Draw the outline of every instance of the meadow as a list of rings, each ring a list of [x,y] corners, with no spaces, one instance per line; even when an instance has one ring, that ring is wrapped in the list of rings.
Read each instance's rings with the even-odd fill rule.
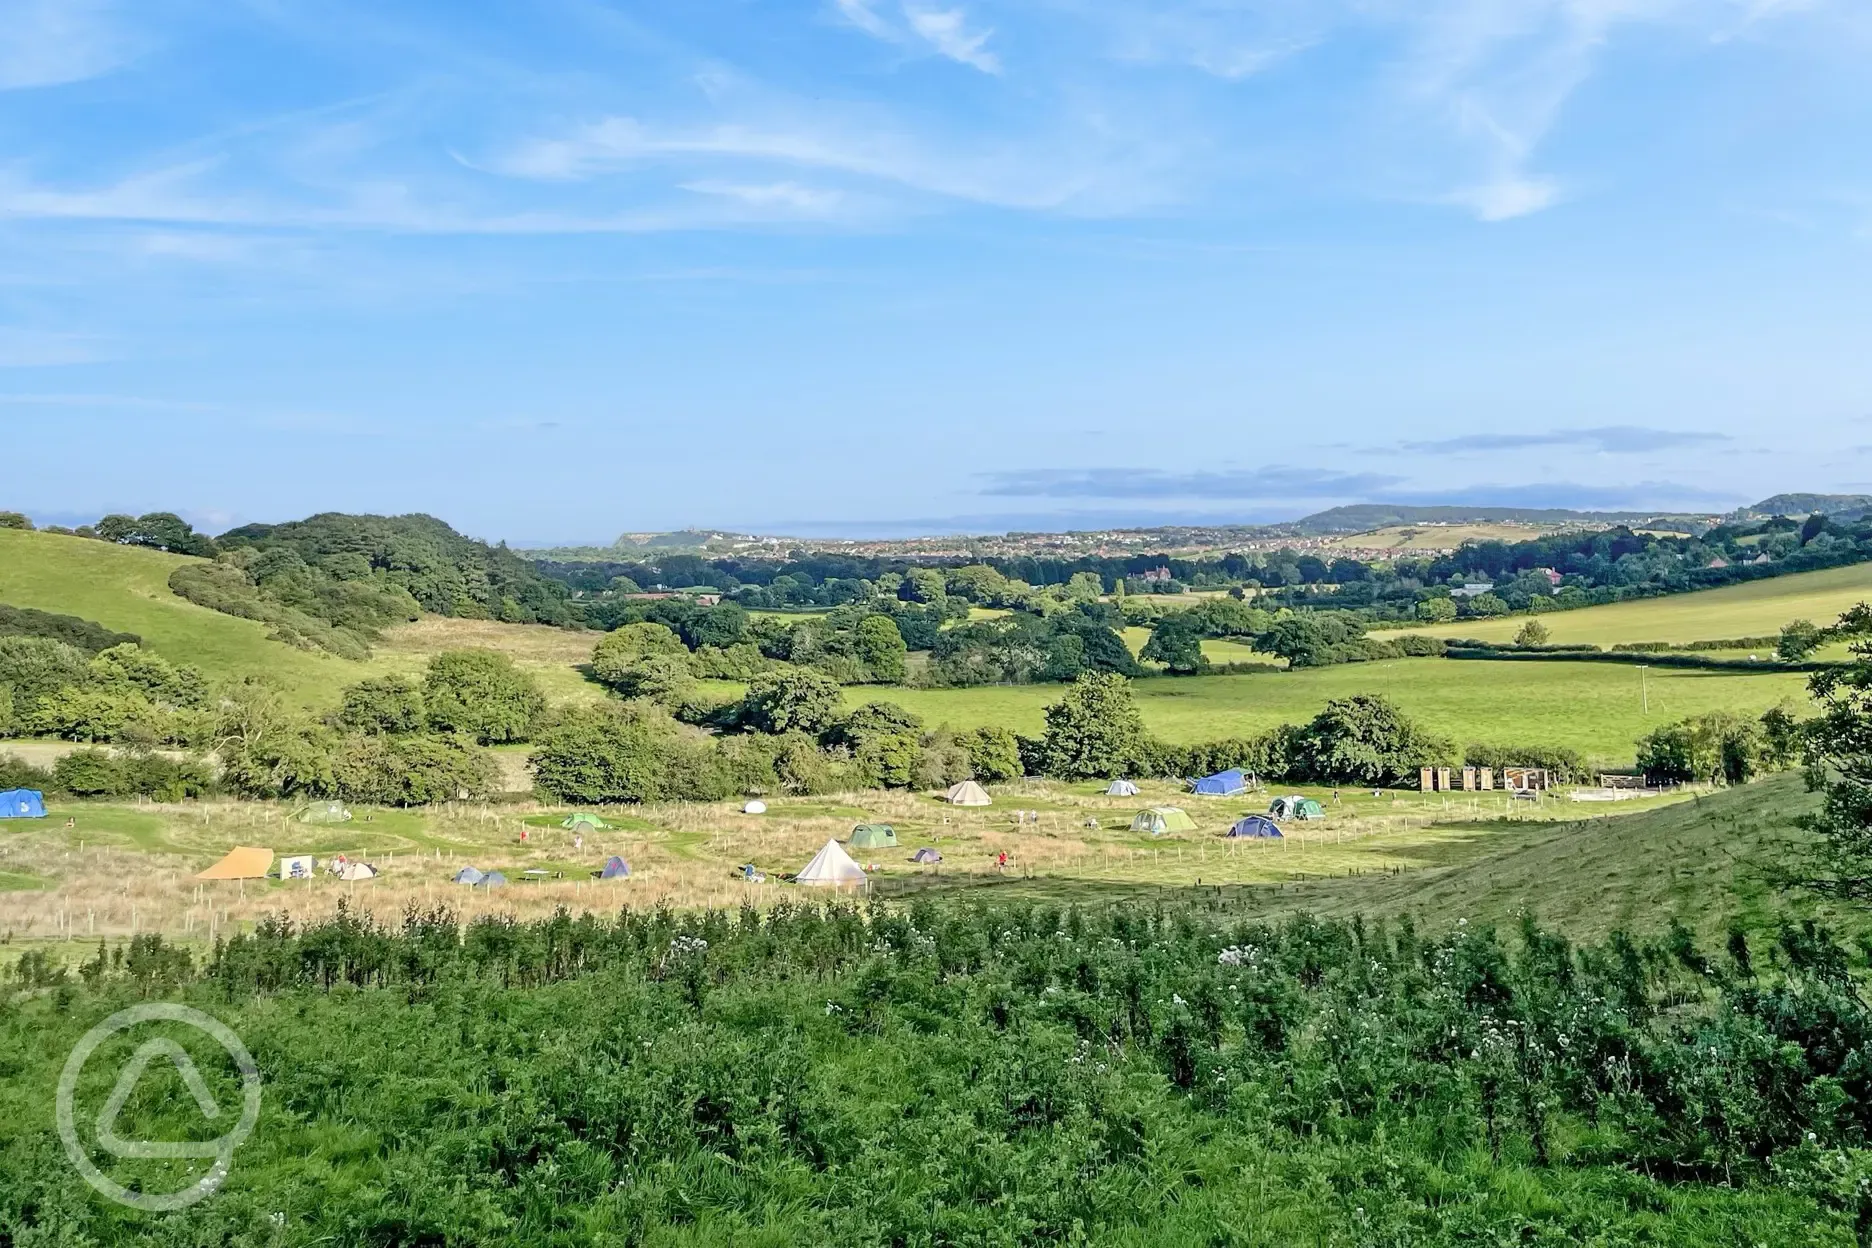
[[[1785,700],[1806,701],[1804,675],[1651,668],[1643,676],[1633,667],[1612,664],[1457,661],[1425,658],[1383,661],[1239,676],[1153,677],[1132,682],[1147,728],[1170,742],[1187,743],[1239,735],[1312,717],[1328,699],[1359,693],[1383,693],[1431,729],[1463,744],[1474,741],[1565,745],[1604,766],[1629,766],[1636,738],[1666,722],[1718,708],[1756,714]],[[1041,731],[1044,707],[1060,697],[1057,686],[1035,685],[942,689],[852,687],[845,691],[848,705],[883,697],[914,711],[929,724],[963,728],[994,724],[1032,735]]]

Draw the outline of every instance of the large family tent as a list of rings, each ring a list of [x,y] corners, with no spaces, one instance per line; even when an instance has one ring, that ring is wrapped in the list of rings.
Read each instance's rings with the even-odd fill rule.
[[[1139,790],[1136,784],[1126,779],[1113,779],[1105,790],[1105,795],[1109,796],[1128,797],[1138,795]]]
[[[912,861],[919,864],[927,865],[940,864],[943,860],[942,855],[932,847],[922,847],[912,855]]]
[[[1133,832],[1147,832],[1155,836],[1181,831],[1194,831],[1195,824],[1192,818],[1180,808],[1161,806],[1139,811],[1130,825]]]
[[[353,816],[341,801],[323,801],[309,804],[294,812],[293,817],[299,822],[313,824],[334,824],[350,821]]]
[[[456,873],[453,878],[453,883],[473,886],[482,883],[485,878],[485,874],[471,865],[465,866]]]
[[[945,793],[944,800],[949,804],[959,806],[991,806],[991,798],[984,788],[975,780],[971,779],[959,783],[949,788]]]
[[[570,816],[561,823],[562,828],[578,832],[607,830],[610,826],[594,814],[579,812]]]
[[[812,886],[842,886],[862,884],[867,878],[863,870],[834,839],[829,841],[795,877],[795,883]]]
[[[759,800],[750,800],[743,805],[741,813],[752,815],[762,814],[766,813],[768,808],[764,802]]]
[[[1272,820],[1262,815],[1249,815],[1236,822],[1225,835],[1230,838],[1281,838],[1283,834]]]
[[[0,818],[46,818],[42,792],[30,789],[12,789],[0,793]]]
[[[606,862],[598,874],[600,879],[606,880],[628,878],[631,874],[630,866],[625,860],[618,856],[611,856]]]
[[[311,855],[287,855],[279,858],[277,875],[282,880],[303,879],[310,880],[315,872],[315,858]]]
[[[867,849],[894,848],[899,845],[892,826],[887,824],[873,823],[855,825],[850,837],[850,843],[853,848]]]
[[[1244,772],[1239,769],[1231,769],[1195,780],[1192,784],[1192,792],[1199,795],[1212,796],[1232,796],[1246,791],[1246,780]]]
[[[1299,795],[1292,795],[1275,799],[1270,805],[1269,814],[1275,819],[1289,819],[1310,820],[1321,819],[1325,817],[1324,809],[1317,800]]]
[[[245,847],[235,847],[221,860],[197,874],[195,878],[202,880],[229,880],[264,879],[273,863],[274,853],[270,848]]]

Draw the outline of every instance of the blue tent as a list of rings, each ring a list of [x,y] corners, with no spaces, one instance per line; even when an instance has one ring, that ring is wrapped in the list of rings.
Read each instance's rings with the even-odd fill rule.
[[[612,856],[607,861],[599,873],[599,878],[605,880],[629,877],[631,873],[628,863],[620,857]]]
[[[1239,769],[1231,769],[1193,781],[1192,792],[1201,795],[1228,796],[1239,794],[1246,790],[1245,773]]]
[[[46,814],[41,791],[26,789],[15,789],[0,792],[0,818],[45,818]]]
[[[1236,822],[1225,835],[1231,838],[1282,838],[1283,834],[1272,820],[1260,815],[1249,815]]]

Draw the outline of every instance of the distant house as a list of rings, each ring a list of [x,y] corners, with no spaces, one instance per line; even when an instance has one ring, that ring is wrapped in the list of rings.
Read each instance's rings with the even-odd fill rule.
[[[1494,587],[1493,582],[1470,582],[1450,590],[1450,595],[1457,598],[1474,597],[1492,591]]]
[[[1729,562],[1721,556],[1715,556],[1704,566],[1709,569],[1723,569],[1730,566]]]
[[[1771,563],[1773,559],[1764,551],[1754,559],[1749,562],[1755,565],[1761,565]]]
[[[1164,565],[1159,567],[1147,570],[1137,575],[1136,579],[1146,583],[1158,583],[1167,582],[1172,579],[1171,571]]]
[[[1553,568],[1541,567],[1533,569],[1534,573],[1546,576],[1551,587],[1558,589],[1562,580],[1562,574]]]

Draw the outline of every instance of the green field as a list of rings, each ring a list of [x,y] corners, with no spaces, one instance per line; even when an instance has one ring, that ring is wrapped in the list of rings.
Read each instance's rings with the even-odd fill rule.
[[[1872,563],[1766,579],[1704,591],[1540,615],[1554,643],[1588,643],[1606,646],[1621,642],[1667,641],[1682,642],[1777,634],[1790,620],[1805,619],[1825,626],[1855,604],[1872,599]],[[1470,621],[1403,630],[1437,636],[1507,642],[1526,623],[1526,616]]]
[[[1785,699],[1805,700],[1805,677],[1787,673],[1733,673],[1688,669],[1650,669],[1643,675],[1650,713],[1641,708],[1640,673],[1631,666],[1602,663],[1527,663],[1407,659],[1255,675],[1141,679],[1133,687],[1148,728],[1168,741],[1184,743],[1244,734],[1312,717],[1329,698],[1375,692],[1391,698],[1430,728],[1458,741],[1567,745],[1608,766],[1630,763],[1636,738],[1662,723],[1713,709],[1758,713]],[[1043,708],[1060,697],[1059,685],[1030,685],[948,689],[850,688],[845,695],[852,706],[878,697],[895,701],[936,724],[959,728],[998,724],[1030,735],[1041,730]]]

